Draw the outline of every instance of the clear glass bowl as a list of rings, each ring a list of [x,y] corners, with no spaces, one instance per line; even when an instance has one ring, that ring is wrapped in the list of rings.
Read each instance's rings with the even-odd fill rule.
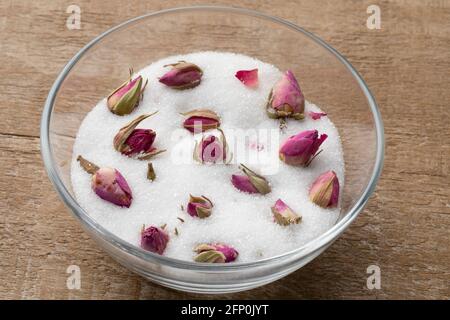
[[[366,85],[355,69],[334,49],[313,34],[289,22],[254,11],[223,7],[198,6],[172,9],[153,13],[132,19],[105,32],[89,43],[70,60],[59,75],[49,93],[43,113],[41,125],[41,145],[43,159],[50,178],[60,196],[93,239],[116,260],[131,270],[159,284],[179,290],[202,293],[222,293],[246,290],[272,282],[300,268],[323,252],[349,225],[363,208],[374,189],[381,172],[384,152],[384,141],[382,121],[375,101]],[[339,220],[330,230],[300,248],[271,258],[249,263],[215,264],[201,264],[164,257],[145,251],[122,240],[99,225],[79,206],[72,191],[70,175],[72,148],[77,131],[86,114],[127,76],[129,65],[138,70],[154,61],[167,56],[204,50],[227,51],[245,54],[275,65],[281,70],[292,69],[298,76],[303,90],[307,99],[324,108],[340,132],[344,148],[346,179],[342,194],[342,210]]]

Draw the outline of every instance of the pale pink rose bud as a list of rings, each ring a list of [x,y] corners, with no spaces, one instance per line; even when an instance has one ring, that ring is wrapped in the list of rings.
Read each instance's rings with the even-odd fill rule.
[[[164,67],[171,66],[172,69],[163,75],[158,81],[172,88],[177,89],[187,89],[192,88],[200,84],[203,73],[201,69],[197,65],[183,61],[172,64],[167,65]]]
[[[308,166],[314,158],[318,153],[317,152],[321,144],[325,141],[328,136],[324,134],[319,135],[317,130],[306,130],[288,138],[282,145],[279,151],[279,156],[281,160],[287,164],[292,165]]]
[[[141,160],[147,160],[160,153],[166,151],[156,149],[153,145],[157,133],[150,129],[135,129],[138,124],[145,119],[155,114],[155,113],[140,116],[119,130],[119,131],[114,138],[114,148],[123,154],[130,157],[135,156]]]
[[[304,119],[304,111],[305,99],[298,83],[292,71],[288,70],[274,86],[269,96],[266,110],[270,118],[282,118],[291,117],[297,120]]]
[[[332,207],[336,207],[338,203],[339,195],[339,191],[340,187],[338,178],[335,172],[330,170],[320,175],[313,183],[309,193],[310,200],[316,204],[324,208]]]
[[[254,69],[250,70],[240,70],[236,72],[235,77],[241,81],[244,85],[251,88],[255,88],[257,87],[259,83],[258,78],[258,69]]]
[[[144,225],[141,232],[141,248],[148,251],[162,255],[166,248],[167,244],[169,240],[169,236],[167,232],[163,228],[159,228],[154,226],[147,227],[146,229]]]
[[[212,212],[213,204],[207,197],[203,196],[198,197],[190,195],[190,198],[187,206],[187,210],[188,214],[194,217],[197,217],[202,219],[210,216]]]
[[[101,198],[116,205],[128,208],[131,204],[132,200],[132,194],[129,186],[125,179],[117,169],[105,167],[101,168],[81,157],[79,155],[77,159],[84,170],[92,175],[92,179],[91,186],[94,192]]]
[[[220,163],[226,163],[228,158],[230,157],[228,154],[228,146],[224,134],[222,130],[218,129],[220,133],[218,136],[212,134],[203,136],[199,143],[196,143],[194,150],[193,156],[195,160],[201,163],[211,164]]]
[[[220,119],[217,114],[213,111],[206,109],[197,109],[181,114],[187,117],[184,122],[183,125],[186,129],[193,133],[198,133],[217,128],[220,126]]]
[[[279,198],[271,208],[274,218],[274,219],[278,224],[286,226],[287,225],[294,224],[298,224],[301,220],[301,216],[296,213],[280,199]]]
[[[227,263],[235,261],[238,256],[238,252],[232,247],[228,245],[217,243],[212,244],[202,244],[197,246],[194,250],[198,255],[193,259],[197,262],[208,263]]]
[[[241,191],[249,193],[256,193],[265,194],[270,193],[271,189],[267,179],[251,170],[242,164],[241,163],[240,168],[243,171],[244,175],[232,175],[231,181],[234,187]]]
[[[139,76],[132,80],[131,78],[132,70],[130,70],[130,79],[124,83],[110,94],[107,99],[107,105],[111,112],[118,115],[125,115],[131,113],[138,105],[142,97],[145,88],[147,83],[147,80],[143,86],[143,77]]]

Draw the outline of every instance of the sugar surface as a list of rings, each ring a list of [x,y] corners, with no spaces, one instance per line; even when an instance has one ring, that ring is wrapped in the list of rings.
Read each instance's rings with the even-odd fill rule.
[[[332,169],[337,173],[342,188],[344,180],[344,160],[338,131],[327,116],[315,121],[308,116],[302,121],[288,120],[287,128],[278,138],[280,142],[301,131],[314,128],[330,137],[322,145],[323,151],[308,168],[291,167],[278,160],[279,169],[273,174],[266,175],[272,186],[272,192],[264,196],[247,194],[237,191],[230,183],[231,174],[239,173],[236,164],[212,166],[174,163],[174,147],[191,143],[195,138],[185,130],[179,129],[183,120],[179,113],[198,108],[209,108],[220,114],[224,131],[235,128],[246,129],[263,128],[277,131],[280,122],[267,118],[265,111],[266,98],[274,84],[282,74],[276,67],[244,55],[214,52],[200,52],[191,54],[169,57],[155,62],[137,73],[150,80],[139,107],[130,115],[121,117],[113,114],[108,110],[105,99],[98,103],[82,122],[74,144],[71,174],[73,189],[80,205],[100,224],[121,238],[135,245],[139,245],[139,235],[142,225],[161,225],[166,223],[171,238],[164,255],[185,260],[193,260],[193,246],[203,242],[222,242],[234,246],[239,252],[238,262],[252,261],[265,258],[295,249],[325,232],[336,222],[340,209],[322,209],[308,200],[308,190],[314,179],[324,171]],[[151,128],[157,132],[156,147],[168,149],[166,153],[152,159],[157,177],[153,183],[146,179],[147,163],[126,157],[114,150],[112,142],[114,136],[119,129],[140,114],[149,113],[159,109],[158,114],[142,122],[138,127]],[[125,176],[133,192],[133,202],[130,208],[120,208],[98,198],[90,188],[90,175],[82,170],[75,159],[79,154],[100,166],[115,167]],[[193,89],[180,91],[171,89],[155,80],[168,70],[162,66],[179,60],[184,60],[197,64],[204,72],[201,85]],[[214,202],[213,214],[207,219],[192,218],[179,207],[186,204],[190,193],[194,195],[205,195]],[[270,208],[279,197],[303,217],[301,224],[282,227],[273,222]],[[237,70],[258,68],[260,85],[257,89],[249,89],[233,76]],[[306,111],[322,111],[312,103],[306,102]],[[256,164],[251,167],[257,170],[264,168]],[[180,233],[177,237],[173,232],[175,226]],[[277,150],[272,150],[271,155],[277,158]],[[296,78],[302,83],[301,73]],[[185,222],[178,221],[177,217],[181,217]],[[181,132],[182,138],[175,138]]]

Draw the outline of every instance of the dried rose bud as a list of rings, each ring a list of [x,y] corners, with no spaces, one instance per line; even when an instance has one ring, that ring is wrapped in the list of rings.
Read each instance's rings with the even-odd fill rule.
[[[304,119],[304,111],[305,99],[297,81],[292,71],[288,70],[274,86],[269,96],[267,106],[267,112],[270,118],[282,118],[291,117],[297,120]]]
[[[220,136],[212,135],[203,136],[200,143],[196,143],[194,150],[193,156],[195,160],[201,163],[206,163],[211,164],[224,162],[226,163],[229,157],[228,152],[228,146],[226,141],[225,136],[222,130],[218,129],[220,133]]]
[[[167,232],[163,228],[159,228],[154,226],[147,227],[146,229],[144,225],[141,232],[141,247],[145,250],[153,252],[162,255],[166,247],[169,240],[169,236]]]
[[[172,88],[177,89],[185,89],[192,88],[200,84],[203,72],[197,65],[183,61],[173,64],[165,65],[164,67],[170,66],[173,68],[163,75],[158,81]]]
[[[308,166],[314,158],[318,153],[317,152],[321,144],[326,140],[327,136],[326,134],[321,134],[319,138],[318,130],[306,130],[288,138],[282,145],[279,151],[279,156],[281,160],[290,165],[295,165]]]
[[[297,214],[288,206],[280,199],[279,198],[271,208],[275,221],[279,224],[285,226],[291,224],[297,224],[301,221],[301,217]]]
[[[130,69],[130,79],[124,83],[110,94],[107,99],[107,105],[111,112],[118,115],[125,115],[131,113],[138,105],[141,98],[142,98],[143,92],[147,84],[147,80],[142,87],[143,79],[140,75],[132,80],[131,77],[132,72]]]
[[[316,204],[324,208],[337,206],[339,197],[339,183],[338,178],[335,172],[330,170],[320,175],[313,183],[309,193],[310,200]]]
[[[202,244],[197,246],[194,250],[198,255],[193,259],[197,262],[210,263],[227,263],[235,261],[238,256],[238,252],[230,246],[223,244],[216,243],[214,244]]]
[[[309,116],[314,120],[317,120],[324,116],[327,116],[327,113],[317,112],[311,112],[313,111],[309,112]]]
[[[92,175],[92,179],[91,186],[94,192],[101,198],[116,205],[128,208],[131,204],[132,200],[132,194],[129,186],[125,179],[117,169],[105,167],[101,168],[81,157],[79,155],[77,159],[84,170]]]
[[[203,196],[198,197],[190,195],[190,198],[187,207],[187,211],[189,215],[203,219],[208,217],[211,215],[212,211],[213,204],[207,197]]]
[[[135,129],[138,124],[145,119],[155,114],[155,113],[140,116],[119,130],[119,131],[114,138],[114,148],[118,151],[127,156],[137,156],[138,159],[143,160],[147,160],[159,153],[166,151],[164,150],[159,150],[152,146],[157,133],[150,129]]]
[[[255,88],[258,86],[258,69],[254,69],[250,70],[240,70],[236,72],[235,77],[241,81],[242,83],[248,87]]]
[[[232,175],[231,182],[238,190],[249,193],[255,193],[266,194],[272,191],[267,180],[262,176],[257,174],[242,164],[241,163],[240,168],[243,171],[244,175]]]
[[[198,133],[217,128],[220,126],[220,119],[217,114],[213,111],[206,109],[197,109],[181,114],[187,117],[183,124],[184,128],[188,130],[193,133]]]

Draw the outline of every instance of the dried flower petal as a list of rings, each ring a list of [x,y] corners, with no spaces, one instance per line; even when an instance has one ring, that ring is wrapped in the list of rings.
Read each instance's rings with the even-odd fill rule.
[[[149,164],[148,162],[147,178],[149,180],[154,181],[156,179],[156,175],[153,167],[153,164],[150,162]]]
[[[206,109],[197,109],[181,114],[187,117],[183,124],[184,128],[188,130],[193,133],[198,133],[217,128],[220,126],[220,119],[217,114],[213,111]]]
[[[238,79],[245,85],[252,88],[256,88],[257,87],[259,83],[258,78],[258,69],[254,69],[250,70],[240,70],[236,72],[235,77]]]
[[[281,146],[279,152],[279,156],[281,160],[290,165],[295,165],[308,166],[314,157],[318,154],[317,152],[321,144],[326,140],[327,136],[326,134],[321,134],[319,138],[318,130],[306,130],[288,138]]]
[[[288,70],[274,86],[269,96],[266,110],[269,117],[274,118],[282,118],[291,117],[297,120],[304,119],[304,109],[305,99],[298,83],[292,71]]]
[[[338,203],[340,186],[339,185],[339,181],[335,172],[330,170],[322,174],[314,181],[310,190],[309,196],[311,201],[320,206],[325,208],[332,207],[336,207]]]
[[[187,206],[187,210],[188,214],[194,217],[197,217],[202,219],[210,216],[212,212],[213,204],[207,197],[203,196],[198,197],[190,195],[190,198]]]
[[[324,116],[327,116],[327,113],[319,112],[320,113],[314,112],[310,111],[312,112],[309,112],[310,117],[314,120],[317,120]]]
[[[143,92],[147,84],[147,80],[142,87],[143,79],[140,75],[132,80],[131,78],[132,70],[130,70],[130,79],[125,82],[119,87],[110,94],[107,99],[107,105],[111,112],[118,115],[125,115],[130,113],[138,106],[139,102],[142,98]]]
[[[285,226],[291,224],[297,224],[301,221],[301,217],[297,214],[288,206],[280,199],[279,198],[271,208],[275,221],[279,224]]]
[[[138,124],[145,119],[157,113],[157,111],[151,114],[145,114],[138,117],[120,129],[114,138],[114,148],[118,151],[127,156],[136,156],[140,160],[147,160],[155,155],[165,151],[166,150],[158,150],[152,146],[156,137],[156,132],[150,129],[136,129]]]
[[[169,235],[164,229],[164,227],[160,228],[153,226],[147,227],[146,229],[144,225],[141,232],[141,247],[145,250],[153,252],[162,255],[166,248],[167,244],[169,240]]]
[[[197,65],[183,61],[172,64],[167,65],[164,67],[170,66],[173,68],[163,75],[158,81],[172,88],[177,89],[187,89],[192,88],[200,84],[203,73],[201,69]]]
[[[239,190],[248,193],[255,193],[266,194],[272,191],[267,180],[263,176],[259,175],[242,164],[241,163],[240,168],[245,175],[232,175],[231,183]]]
[[[228,245],[217,243],[213,244],[202,244],[197,246],[194,250],[198,255],[193,259],[197,262],[210,263],[226,263],[233,262],[238,257],[238,253],[235,249]]]

